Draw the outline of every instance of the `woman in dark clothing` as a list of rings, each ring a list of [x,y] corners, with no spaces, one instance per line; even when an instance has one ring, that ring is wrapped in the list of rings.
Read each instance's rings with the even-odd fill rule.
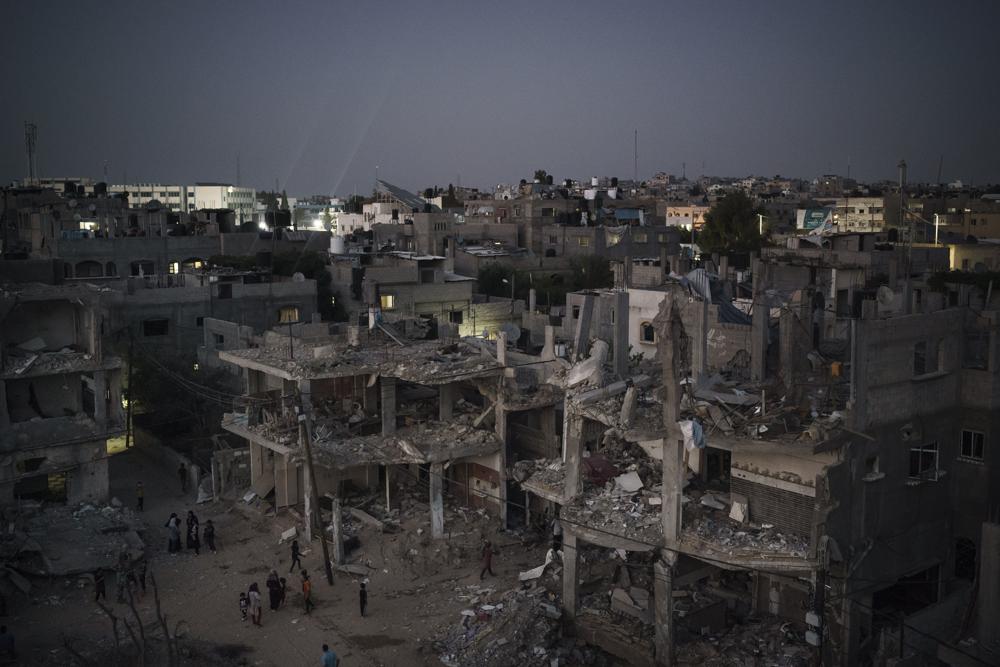
[[[187,548],[195,551],[196,555],[200,555],[199,523],[197,518],[192,511],[189,510],[187,520]]]
[[[207,546],[213,554],[216,552],[215,541],[214,542],[215,532],[213,521],[207,519],[205,528],[203,530],[203,537]]]
[[[272,570],[267,579],[266,584],[269,594],[269,603],[271,611],[276,611],[279,607],[281,599],[281,586],[277,572]]]

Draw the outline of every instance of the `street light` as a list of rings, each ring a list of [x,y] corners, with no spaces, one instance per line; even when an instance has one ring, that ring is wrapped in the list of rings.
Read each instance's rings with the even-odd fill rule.
[[[763,214],[758,213],[757,216],[759,220],[759,235],[763,237],[763,222],[764,218]]]
[[[939,214],[935,213],[934,216],[934,228],[935,232],[934,241],[935,245],[939,245]]]
[[[506,278],[500,278],[504,284],[510,284],[511,288],[511,297],[512,303],[514,299],[515,285],[515,275],[511,273],[511,279],[509,280]]]

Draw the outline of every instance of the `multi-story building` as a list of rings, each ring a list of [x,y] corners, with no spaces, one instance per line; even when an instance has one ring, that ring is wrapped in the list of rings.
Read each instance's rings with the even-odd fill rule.
[[[110,325],[109,298],[113,295],[88,285],[59,286],[32,284],[5,285],[0,292],[0,445],[5,457],[0,469],[0,502],[7,506],[19,499],[54,500],[68,502],[107,502],[109,490],[107,439],[122,433],[121,359],[106,352],[101,342]]]
[[[111,194],[127,194],[130,206],[136,207],[145,206],[154,200],[173,211],[183,213],[190,213],[199,209],[231,209],[236,213],[237,221],[253,221],[256,194],[254,189],[230,184],[205,182],[192,185],[146,183],[118,185],[111,185],[108,189]]]

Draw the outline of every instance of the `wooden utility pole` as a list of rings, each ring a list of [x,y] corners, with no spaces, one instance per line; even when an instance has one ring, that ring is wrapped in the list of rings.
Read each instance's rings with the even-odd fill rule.
[[[127,450],[131,445],[131,427],[134,399],[133,376],[133,369],[134,359],[133,355],[134,343],[134,338],[133,329],[130,322],[129,327],[128,371],[128,400],[125,429],[126,433],[125,446]]]
[[[304,423],[305,436],[303,441],[306,457],[307,471],[311,484],[312,504],[317,514],[321,513],[320,505],[311,449],[312,432],[310,414],[309,403],[300,391],[301,412],[298,417],[299,421]],[[320,531],[320,538],[327,580],[329,585],[333,585],[333,575],[324,528],[321,521],[319,521]],[[313,515],[307,516],[307,521],[313,521]]]

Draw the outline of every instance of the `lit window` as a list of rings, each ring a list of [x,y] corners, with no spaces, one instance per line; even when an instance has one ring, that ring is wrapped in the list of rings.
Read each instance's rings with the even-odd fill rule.
[[[985,434],[981,432],[970,430],[962,430],[961,456],[964,458],[979,460],[984,460],[984,452]]]
[[[637,243],[647,243],[647,233],[638,233],[633,235],[633,240]]]
[[[380,306],[382,310],[393,310],[395,307],[395,296],[391,294],[380,295]]]
[[[577,238],[578,245],[582,247],[590,247],[590,238],[581,236]]]
[[[299,309],[295,306],[285,306],[280,308],[279,313],[279,322],[285,324],[299,322]]]
[[[177,262],[171,262],[168,266],[168,272],[171,274],[175,274],[179,273],[180,268],[180,264]]]

